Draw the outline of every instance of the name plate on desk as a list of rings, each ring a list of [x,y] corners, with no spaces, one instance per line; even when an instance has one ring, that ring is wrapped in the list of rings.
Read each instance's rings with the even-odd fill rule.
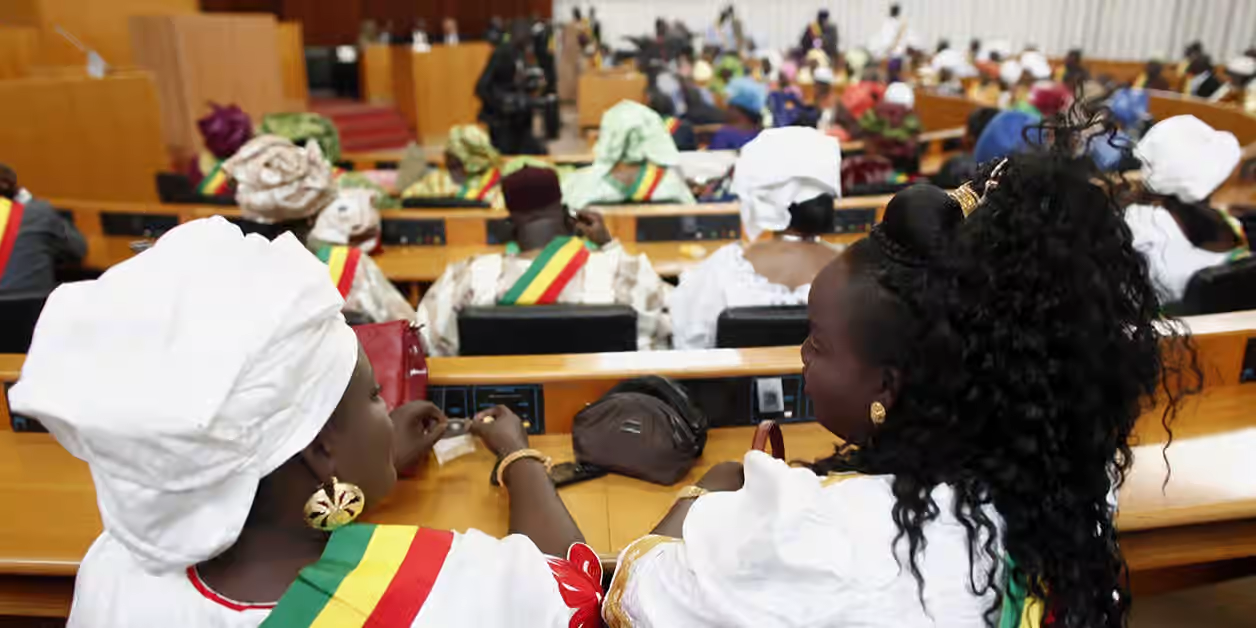
[[[717,240],[734,240],[739,238],[741,234],[740,215],[733,214],[675,216],[638,216],[636,220],[637,229],[636,242],[663,242]]]
[[[446,227],[444,219],[384,219],[381,223],[381,239],[384,245],[405,246],[444,246],[446,242]]]
[[[451,418],[470,418],[479,412],[500,405],[508,407],[526,423],[529,434],[544,434],[544,397],[541,385],[529,384],[513,385],[439,386],[430,387],[428,395],[430,401],[439,407]]]
[[[876,223],[877,211],[874,207],[866,209],[840,209],[835,211],[834,233],[868,233]]]
[[[105,236],[122,236],[147,238],[158,237],[177,226],[180,218],[176,215],[163,215],[120,213],[105,212],[100,214],[101,227]]]

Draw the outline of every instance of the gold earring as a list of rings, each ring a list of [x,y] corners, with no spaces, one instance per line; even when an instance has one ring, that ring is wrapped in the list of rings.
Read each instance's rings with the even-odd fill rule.
[[[885,421],[887,412],[886,409],[882,403],[878,401],[874,401],[871,405],[870,412],[870,419],[874,425],[880,425]]]
[[[313,528],[324,531],[331,532],[355,520],[365,507],[365,494],[357,485],[339,482],[334,475],[329,482],[323,485],[307,500],[304,509],[307,524]]]

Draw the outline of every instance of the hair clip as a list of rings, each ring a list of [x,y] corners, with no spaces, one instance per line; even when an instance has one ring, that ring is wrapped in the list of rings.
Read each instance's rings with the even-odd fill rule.
[[[965,218],[969,217],[976,209],[980,203],[981,199],[972,188],[972,182],[968,181],[958,188],[947,193],[950,197],[958,203],[961,208]]]
[[[1005,157],[993,170],[987,179],[987,180],[984,190],[983,197],[998,187],[1000,178],[1008,162],[1008,158]]]

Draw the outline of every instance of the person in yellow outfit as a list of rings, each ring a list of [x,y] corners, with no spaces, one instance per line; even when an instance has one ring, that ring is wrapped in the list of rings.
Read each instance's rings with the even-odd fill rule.
[[[487,203],[493,208],[504,209],[500,188],[502,158],[485,131],[474,125],[459,125],[451,129],[445,152],[445,168],[430,170],[422,179],[405,189],[402,194],[403,198],[456,198]]]

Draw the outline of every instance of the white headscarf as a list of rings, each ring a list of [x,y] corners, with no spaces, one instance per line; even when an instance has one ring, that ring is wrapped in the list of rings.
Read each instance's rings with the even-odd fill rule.
[[[310,236],[317,240],[331,244],[346,245],[352,239],[379,227],[381,220],[380,214],[374,207],[372,202],[375,192],[369,189],[354,188],[341,190],[337,198],[320,213]],[[365,249],[371,250],[373,246]]]
[[[1016,85],[1022,77],[1024,70],[1023,66],[1016,60],[1010,59],[1002,62],[999,69],[1000,79],[1011,88]]]
[[[19,381],[9,395],[13,411],[41,420],[68,451],[90,465],[105,532],[125,546],[144,568],[155,574],[180,570],[221,553],[236,541],[254,500],[259,481],[313,441],[341,399],[357,361],[358,342],[340,313],[343,302],[323,266],[291,233],[270,241],[256,235],[247,237],[221,216],[187,223],[168,232],[149,250],[109,270],[99,280],[65,284],[52,293],[40,318]]]
[[[1215,130],[1194,116],[1180,115],[1161,121],[1149,130],[1135,148],[1135,154],[1142,162],[1142,177],[1147,188],[1158,194],[1174,196],[1187,203],[1198,202],[1210,196],[1230,175],[1241,159],[1241,147],[1232,133]]]
[[[1256,58],[1246,55],[1242,55],[1232,59],[1227,63],[1226,68],[1227,72],[1231,74],[1246,77],[1250,77],[1256,74]]]
[[[1050,79],[1052,72],[1049,61],[1045,55],[1036,50],[1025,50],[1020,57],[1020,63],[1023,69],[1027,72],[1035,79],[1039,80]]]
[[[286,139],[275,135],[263,135],[251,140],[223,164],[223,169],[237,181],[236,199],[244,217],[257,222],[269,224],[297,220],[314,216],[333,200],[336,194],[330,165],[324,157],[318,142],[307,142],[303,148]]]
[[[841,147],[836,139],[812,128],[800,127],[785,127],[764,131],[743,147],[736,164],[731,188],[740,200],[742,227],[751,243],[766,231],[780,231],[786,229],[791,221],[789,206],[826,194],[840,197]]]
[[[910,109],[914,107],[914,92],[911,87],[904,83],[900,82],[896,82],[891,84],[887,87],[883,98],[885,102],[900,105]]]

